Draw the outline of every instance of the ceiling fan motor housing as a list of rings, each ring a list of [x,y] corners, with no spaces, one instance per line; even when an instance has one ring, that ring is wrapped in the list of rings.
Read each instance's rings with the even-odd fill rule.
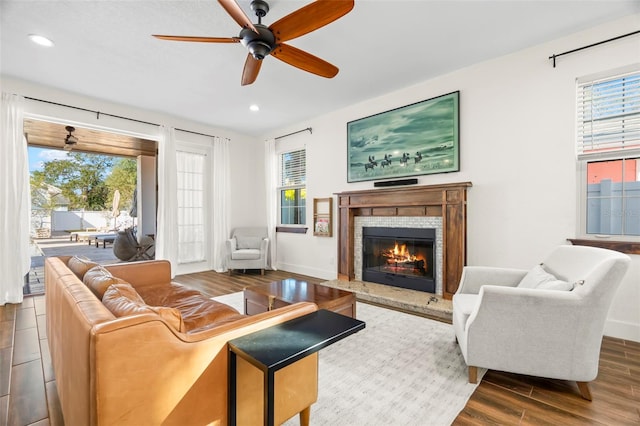
[[[258,31],[257,33],[248,28],[242,29],[239,36],[243,45],[247,47],[249,51],[255,59],[260,60],[269,55],[276,45],[276,40],[274,35],[269,28],[262,24],[253,24]]]

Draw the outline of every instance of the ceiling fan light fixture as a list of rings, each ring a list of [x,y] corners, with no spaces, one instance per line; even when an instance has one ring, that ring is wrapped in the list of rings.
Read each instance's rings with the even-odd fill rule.
[[[78,138],[72,134],[75,130],[76,129],[72,126],[66,126],[65,129],[68,133],[69,132],[65,139],[63,149],[67,151],[72,151],[74,144],[75,146],[78,142]]]
[[[249,51],[256,60],[261,60],[268,56],[272,49],[267,43],[257,40],[249,43],[248,47]]]

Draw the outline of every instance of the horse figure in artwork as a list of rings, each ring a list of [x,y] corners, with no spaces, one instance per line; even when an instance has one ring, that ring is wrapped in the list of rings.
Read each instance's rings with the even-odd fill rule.
[[[406,166],[409,159],[411,157],[409,153],[403,153],[401,160],[400,158],[400,163],[402,166]]]
[[[385,154],[385,155],[384,159],[380,162],[381,167],[390,166],[391,164],[391,155]]]
[[[375,161],[375,157],[370,155],[368,159],[369,161],[369,162],[364,164],[365,168],[365,172],[369,170],[369,169],[373,170],[374,167],[378,165],[377,161]]]
[[[420,152],[416,152],[416,156],[414,157],[415,161],[415,163],[416,163],[420,162],[422,158],[422,154]]]

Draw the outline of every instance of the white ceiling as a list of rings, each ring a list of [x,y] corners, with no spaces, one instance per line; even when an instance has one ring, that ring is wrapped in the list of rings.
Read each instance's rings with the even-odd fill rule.
[[[335,78],[327,79],[304,72],[271,57],[266,57],[256,83],[241,87],[240,78],[247,52],[242,45],[170,42],[155,39],[149,34],[163,34],[229,37],[238,36],[240,28],[215,0],[200,1],[180,0],[43,1],[1,0],[0,5],[0,24],[1,74],[91,97],[172,115],[254,136],[263,136],[276,129],[408,86],[469,65],[538,44],[612,20],[640,12],[640,0],[496,0],[440,1],[356,0],[354,9],[344,17],[314,32],[288,42],[337,66],[341,70]],[[270,13],[262,20],[267,25],[304,5],[309,1],[272,0]],[[32,44],[27,37],[31,32],[47,36],[55,42],[55,48],[45,48]],[[247,0],[237,0],[247,15],[256,23]],[[259,104],[261,112],[250,112],[248,106],[253,103]]]

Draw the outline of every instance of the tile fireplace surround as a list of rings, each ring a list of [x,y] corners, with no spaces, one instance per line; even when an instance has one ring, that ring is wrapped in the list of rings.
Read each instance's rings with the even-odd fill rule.
[[[363,223],[371,223],[386,226],[382,223],[398,223],[391,226],[401,226],[408,221],[412,223],[420,223],[419,227],[434,227],[442,238],[437,244],[436,261],[437,273],[436,280],[436,292],[445,299],[451,299],[457,288],[466,260],[466,189],[472,186],[470,182],[436,185],[403,187],[344,192],[337,193],[339,214],[338,235],[338,279],[342,281],[355,281],[361,276],[357,264],[358,251],[361,250],[361,235]],[[360,235],[360,247],[356,242],[358,231]]]

